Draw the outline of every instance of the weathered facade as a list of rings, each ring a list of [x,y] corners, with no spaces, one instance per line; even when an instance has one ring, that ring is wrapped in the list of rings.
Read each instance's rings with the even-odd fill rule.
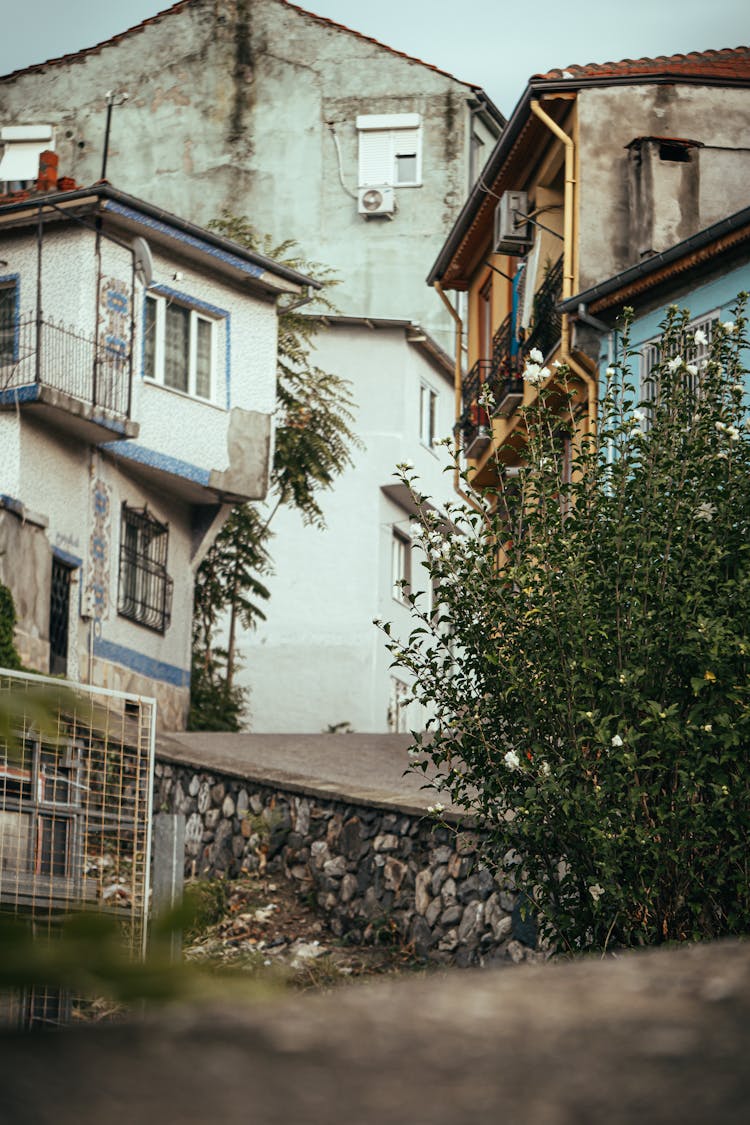
[[[189,692],[193,574],[235,501],[263,497],[267,491],[276,377],[276,298],[302,294],[310,280],[105,186],[89,190],[42,192],[0,206],[0,251],[4,263],[0,277],[0,580],[11,589],[18,613],[18,649],[29,666],[95,685],[157,697],[161,724],[179,728],[185,723]]]
[[[277,243],[296,238],[302,252],[334,269],[342,279],[335,298],[342,313],[361,316],[410,317],[437,333],[451,328],[439,303],[423,288],[424,277],[503,121],[480,89],[283,0],[183,0],[165,12],[99,46],[0,79],[0,126],[50,124],[61,163],[80,182],[93,183],[101,173],[106,93],[113,85],[129,94],[128,102],[114,111],[107,175],[115,185],[203,225],[227,209],[248,216],[257,230]],[[380,214],[360,213],[360,188],[387,187],[390,193]],[[409,134],[403,151],[398,147],[401,132]]]
[[[203,224],[227,210],[244,216],[275,245],[294,238],[302,255],[332,268],[340,280],[332,295],[339,313],[353,322],[321,336],[315,358],[322,367],[351,380],[358,409],[355,426],[368,445],[323,504],[332,532],[325,536],[286,512],[275,518],[273,555],[277,562],[268,627],[240,642],[248,663],[240,675],[251,688],[255,730],[313,730],[348,718],[359,730],[384,730],[400,707],[404,684],[391,683],[385,651],[371,624],[374,615],[406,614],[391,596],[391,539],[400,533],[409,553],[408,514],[384,495],[397,460],[423,461],[435,496],[449,492],[429,442],[425,458],[420,437],[420,381],[440,398],[435,439],[449,432],[453,411],[443,400],[452,393],[439,367],[405,340],[405,325],[419,323],[444,352],[453,348],[453,321],[423,280],[504,122],[481,89],[283,0],[184,0],[154,18],[101,45],[0,78],[0,127],[45,127],[64,165],[82,182],[93,182],[101,173],[106,91],[116,82],[129,99],[114,109],[106,175],[120,187]],[[419,558],[410,567],[418,578]]]
[[[524,429],[518,407],[535,399],[536,385],[521,378],[526,357],[534,347],[541,355],[549,377],[553,360],[565,361],[580,389],[575,432],[589,434],[596,425],[598,340],[572,297],[616,273],[665,250],[745,204],[750,153],[741,143],[750,104],[750,49],[740,49],[556,70],[532,77],[484,171],[484,185],[474,189],[429,275],[446,290],[468,291],[469,370],[464,380],[461,421],[465,454],[481,482],[494,476],[495,453],[511,465],[523,455]],[[494,404],[489,410],[480,404],[483,387],[493,392]]]

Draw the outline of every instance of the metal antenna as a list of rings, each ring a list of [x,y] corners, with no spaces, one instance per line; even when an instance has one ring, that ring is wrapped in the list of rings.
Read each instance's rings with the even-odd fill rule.
[[[119,93],[110,89],[106,94],[106,122],[102,166],[100,179],[105,181],[106,177],[112,110],[114,106],[121,106],[127,101],[129,96],[127,92]]]

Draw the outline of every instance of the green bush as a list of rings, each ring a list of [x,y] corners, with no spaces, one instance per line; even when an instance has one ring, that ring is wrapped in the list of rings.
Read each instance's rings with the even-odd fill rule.
[[[697,344],[685,313],[673,308],[664,324],[651,406],[638,402],[630,372],[638,362],[628,351],[608,373],[596,441],[575,450],[572,483],[564,482],[559,453],[560,428],[574,411],[574,376],[560,366],[556,390],[541,388],[538,402],[524,411],[528,434],[524,466],[516,477],[501,473],[498,486],[477,495],[479,511],[455,504],[449,515],[465,534],[444,538],[408,465],[400,469],[420,505],[425,563],[438,591],[439,611],[429,615],[410,594],[416,624],[407,642],[389,641],[395,664],[414,679],[414,694],[432,714],[425,736],[415,736],[451,801],[489,826],[489,858],[511,870],[535,906],[540,927],[556,948],[576,950],[714,937],[750,929],[748,864],[750,705],[750,437],[743,402],[742,349],[747,347],[742,303],[732,324],[717,325],[707,360],[694,363]],[[526,378],[538,380],[539,366],[529,365]]]

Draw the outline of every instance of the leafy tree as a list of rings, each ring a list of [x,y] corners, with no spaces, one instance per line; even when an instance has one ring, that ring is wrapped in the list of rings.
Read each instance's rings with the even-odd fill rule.
[[[0,667],[12,669],[19,669],[21,665],[20,657],[16,648],[14,638],[14,628],[16,621],[16,613],[12,594],[6,586],[0,583]]]
[[[267,507],[250,504],[235,507],[199,570],[195,590],[190,728],[195,729],[240,729],[245,702],[244,692],[233,683],[237,665],[236,641],[238,626],[249,629],[265,618],[260,604],[270,596],[263,579],[273,570],[269,550],[272,518],[281,505],[295,508],[310,525],[325,526],[320,495],[352,461],[351,452],[359,443],[351,428],[354,416],[348,380],[322,370],[313,361],[314,340],[322,325],[322,316],[334,308],[326,292],[336,283],[329,268],[301,257],[293,240],[275,246],[252,227],[247,218],[226,212],[209,226],[222,235],[321,281],[324,290],[310,302],[304,314],[294,302],[278,311],[277,410],[274,457]],[[226,617],[229,621],[226,649],[219,645],[216,638]]]
[[[707,360],[694,358],[706,340],[689,330],[687,313],[673,307],[666,318],[650,395],[641,403],[631,379],[631,353],[609,371],[596,442],[577,442],[571,481],[563,470],[558,440],[566,418],[572,432],[576,386],[571,372],[561,366],[551,386],[537,363],[527,365],[526,377],[541,384],[538,401],[525,410],[526,459],[517,476],[501,473],[496,487],[477,494],[478,510],[452,505],[451,517],[464,533],[446,541],[407,467],[401,473],[422,506],[422,540],[441,606],[434,618],[409,594],[416,622],[407,643],[389,640],[395,665],[412,674],[415,694],[432,713],[425,736],[416,735],[416,768],[436,767],[438,782],[453,802],[488,826],[488,859],[511,872],[532,903],[542,931],[556,947],[572,950],[636,945],[740,933],[750,928],[749,832],[750,826],[750,437],[743,402],[745,320],[741,301],[734,322],[717,326]]]

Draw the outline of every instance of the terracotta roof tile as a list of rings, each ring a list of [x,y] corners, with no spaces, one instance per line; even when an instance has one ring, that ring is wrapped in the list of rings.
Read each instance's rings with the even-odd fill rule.
[[[25,67],[0,77],[0,83],[23,75],[41,71],[51,66],[80,61],[88,56],[100,53],[103,48],[115,45],[125,39],[141,32],[147,27],[160,21],[165,17],[176,14],[192,5],[197,0],[181,0],[170,7],[108,39],[87,48]],[[318,23],[350,34],[365,42],[372,44],[396,56],[424,67],[473,89],[481,89],[476,84],[464,82],[445,70],[389,46],[372,37],[363,34],[325,17],[316,14],[286,0],[278,0],[285,6]]]
[[[583,65],[573,64],[565,68],[553,69],[545,73],[534,75],[532,79],[557,81],[566,79],[579,80],[590,78],[597,79],[672,75],[683,78],[734,80],[745,81],[750,80],[750,48],[742,46],[735,48],[730,48],[651,58],[625,59],[617,62],[591,63]]]

